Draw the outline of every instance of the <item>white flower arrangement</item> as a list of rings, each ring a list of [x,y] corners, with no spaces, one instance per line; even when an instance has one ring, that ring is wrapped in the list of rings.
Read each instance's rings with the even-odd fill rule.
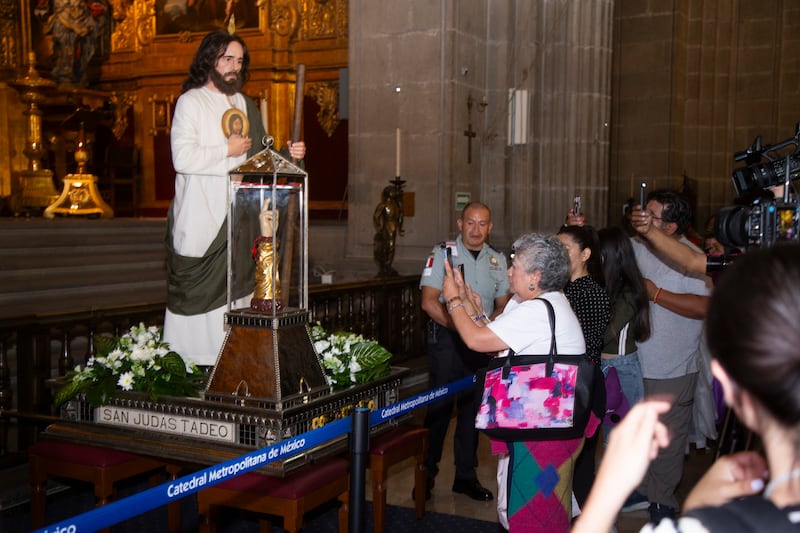
[[[360,383],[366,383],[390,374],[391,353],[374,340],[366,339],[362,335],[349,332],[328,333],[317,321],[310,329],[311,338],[316,352],[319,356],[329,384],[335,387],[342,387]]]
[[[145,392],[153,400],[162,395],[181,396],[196,396],[203,386],[204,375],[193,362],[186,361],[163,341],[163,330],[155,326],[140,324],[118,339],[104,336],[95,336],[94,341],[97,354],[89,359],[85,367],[77,366],[67,374],[67,384],[57,391],[55,402],[56,407],[82,393],[91,405],[103,405],[122,392]]]

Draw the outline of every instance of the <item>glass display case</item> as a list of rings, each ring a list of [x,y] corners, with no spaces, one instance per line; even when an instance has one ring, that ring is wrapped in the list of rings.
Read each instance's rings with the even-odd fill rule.
[[[308,288],[307,237],[308,223],[306,190],[308,173],[269,148],[229,171],[229,186],[228,309],[228,313],[253,313],[274,315],[282,311],[308,309]]]
[[[307,172],[269,148],[229,171],[228,254],[228,305],[225,320],[228,331],[206,387],[205,399],[280,410],[289,406],[303,403],[328,395],[330,391],[321,363],[311,340],[309,331],[310,313],[308,309]]]

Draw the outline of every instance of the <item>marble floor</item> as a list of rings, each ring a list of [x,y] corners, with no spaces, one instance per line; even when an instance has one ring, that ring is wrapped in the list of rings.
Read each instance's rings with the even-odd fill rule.
[[[451,488],[454,471],[452,460],[452,432],[455,425],[454,419],[451,423],[445,443],[444,455],[440,465],[440,471],[437,477],[437,483],[432,492],[432,497],[427,503],[426,509],[440,513],[455,514],[487,521],[497,521],[496,502],[477,502],[462,494],[452,493]],[[391,469],[387,490],[387,500],[389,504],[407,507],[413,507],[412,495],[414,466],[412,458],[396,465]],[[678,491],[679,498],[683,498],[690,488],[708,467],[714,458],[714,449],[697,450],[692,448],[686,458],[683,480]],[[496,458],[490,454],[488,438],[481,434],[479,440],[479,458],[478,477],[482,484],[496,495]],[[649,515],[646,510],[620,514],[616,526],[618,533],[636,533],[648,521]],[[369,499],[371,490],[368,483],[366,491]]]

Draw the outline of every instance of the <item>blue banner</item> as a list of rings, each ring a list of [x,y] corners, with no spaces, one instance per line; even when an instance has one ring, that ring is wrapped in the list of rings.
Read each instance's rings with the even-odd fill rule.
[[[468,388],[472,387],[475,382],[475,374],[439,387],[424,392],[412,397],[403,400],[379,410],[373,411],[370,415],[370,427],[411,412],[432,402],[460,392]]]

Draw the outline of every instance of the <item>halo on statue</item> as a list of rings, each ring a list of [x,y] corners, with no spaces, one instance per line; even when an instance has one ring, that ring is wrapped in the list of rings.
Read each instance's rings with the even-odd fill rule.
[[[243,137],[249,135],[249,121],[246,114],[240,110],[235,108],[228,109],[223,115],[221,122],[223,132],[226,138],[234,134],[242,135]]]

